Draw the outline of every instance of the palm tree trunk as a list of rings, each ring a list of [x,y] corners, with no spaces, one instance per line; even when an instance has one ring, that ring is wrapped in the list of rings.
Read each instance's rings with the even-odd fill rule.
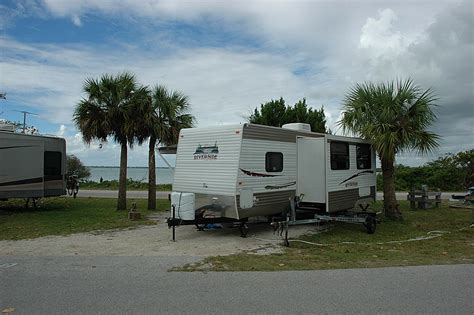
[[[155,210],[156,208],[156,180],[155,157],[155,152],[156,138],[154,137],[150,137],[149,146],[149,155],[148,164],[149,162],[148,170],[149,174],[148,175],[148,209],[151,210]]]
[[[117,210],[126,210],[126,191],[127,169],[127,144],[126,142],[121,144],[120,168],[119,182],[118,201],[117,206]]]
[[[402,215],[400,211],[399,206],[397,202],[395,192],[394,169],[394,160],[381,159],[383,178],[384,207],[386,217],[394,220],[402,219]]]

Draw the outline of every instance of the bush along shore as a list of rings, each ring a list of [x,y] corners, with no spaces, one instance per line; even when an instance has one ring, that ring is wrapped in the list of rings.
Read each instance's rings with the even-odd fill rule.
[[[449,154],[446,156],[417,167],[413,167],[402,165],[396,165],[395,170],[395,187],[396,191],[408,191],[414,188],[420,189],[422,185],[427,185],[431,190],[450,191],[464,191],[468,188],[474,185],[474,149],[454,154]],[[377,189],[382,190],[383,186],[382,175],[378,173],[377,178]]]
[[[119,184],[119,180],[105,180],[101,182],[87,181],[81,181],[80,185],[81,189],[100,190],[118,190]],[[148,183],[134,180],[129,178],[126,185],[128,190],[148,190]],[[158,184],[155,188],[159,191],[171,191],[172,187],[172,184]]]

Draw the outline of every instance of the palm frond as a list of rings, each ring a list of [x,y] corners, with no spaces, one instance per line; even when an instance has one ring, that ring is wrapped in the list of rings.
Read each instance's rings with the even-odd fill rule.
[[[439,136],[431,132],[426,131],[437,118],[433,111],[434,103],[437,99],[431,89],[423,90],[409,79],[404,81],[380,83],[376,85],[370,82],[360,84],[358,83],[350,89],[343,101],[343,111],[341,120],[336,124],[342,128],[344,133],[352,133],[371,141],[379,156],[394,160],[396,153],[406,150],[414,150],[420,153],[426,153],[438,146]]]

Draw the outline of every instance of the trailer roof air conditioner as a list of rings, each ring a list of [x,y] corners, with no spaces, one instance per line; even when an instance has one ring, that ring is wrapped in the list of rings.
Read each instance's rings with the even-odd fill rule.
[[[310,124],[302,123],[289,123],[283,125],[282,128],[286,129],[297,130],[302,131],[311,132],[311,128]]]
[[[15,125],[12,124],[0,123],[0,131],[4,131],[13,132],[15,131]]]

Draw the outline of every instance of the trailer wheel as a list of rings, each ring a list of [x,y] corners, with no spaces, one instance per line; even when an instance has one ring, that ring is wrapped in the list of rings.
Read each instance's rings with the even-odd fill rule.
[[[368,235],[369,234],[374,234],[376,229],[376,220],[374,216],[369,215],[366,219],[364,225],[366,227]]]
[[[74,187],[73,192],[73,198],[76,198],[77,195],[79,190],[79,184],[78,184]]]
[[[206,229],[207,224],[195,224],[196,227],[198,231],[204,231],[205,227]]]
[[[241,234],[242,239],[243,238],[246,238],[248,233],[249,229],[247,225],[247,224],[244,223],[239,226],[239,230]]]

